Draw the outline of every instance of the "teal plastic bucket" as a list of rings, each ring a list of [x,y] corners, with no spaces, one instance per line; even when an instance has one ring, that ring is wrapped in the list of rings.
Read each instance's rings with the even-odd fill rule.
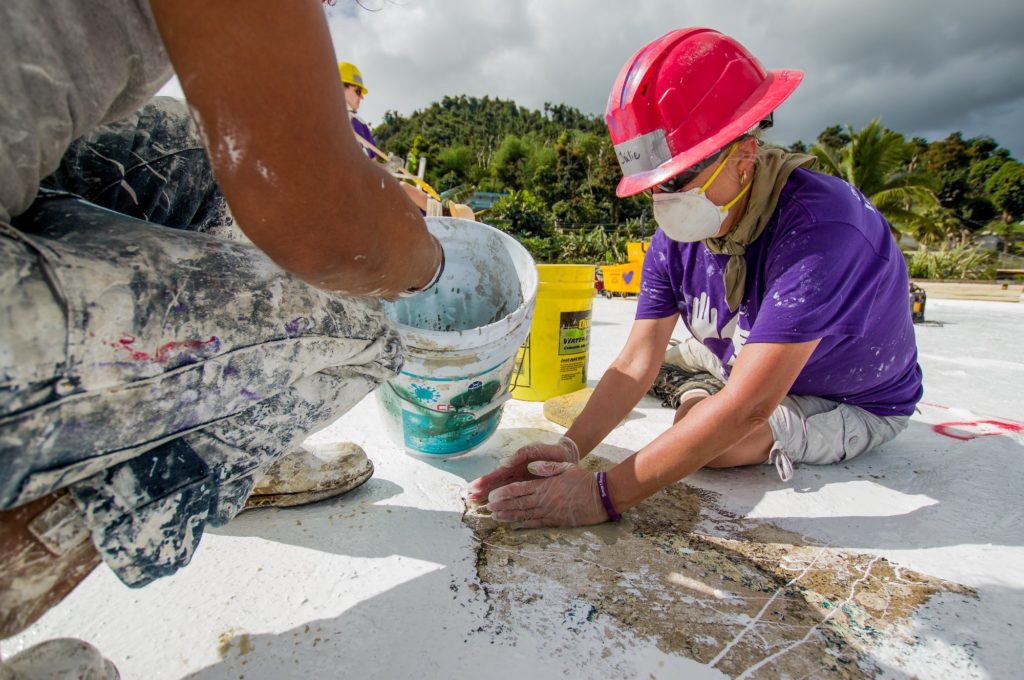
[[[386,313],[395,324],[406,346],[405,362],[401,374],[375,391],[390,437],[412,455],[440,458],[462,455],[484,443],[497,429],[505,402],[508,397],[518,349],[529,332],[538,286],[536,265],[527,250],[507,234],[481,223],[453,218],[427,218],[428,229],[443,243],[447,265],[439,283],[418,295],[384,305]]]

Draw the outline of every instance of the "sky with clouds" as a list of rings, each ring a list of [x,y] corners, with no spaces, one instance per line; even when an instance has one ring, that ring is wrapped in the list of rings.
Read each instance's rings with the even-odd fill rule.
[[[851,124],[857,129],[877,116],[890,129],[931,140],[959,130],[966,136],[991,135],[1019,159],[1024,158],[1024,5],[1021,0],[977,0],[957,3],[928,0],[773,0],[715,0],[701,3],[684,0],[358,0],[339,0],[328,12],[336,54],[360,67],[370,92],[359,114],[374,126],[388,109],[407,115],[449,95],[489,96],[512,100],[526,108],[542,109],[544,102],[564,103],[591,114],[603,113],[610,86],[622,64],[642,45],[674,28],[696,25],[713,27],[738,39],[769,68],[799,68],[806,72],[804,83],[776,113],[776,126],[767,136],[771,142],[811,141],[829,124]]]

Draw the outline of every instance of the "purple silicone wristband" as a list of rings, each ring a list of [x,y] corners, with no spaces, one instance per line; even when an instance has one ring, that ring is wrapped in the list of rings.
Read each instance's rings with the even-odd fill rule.
[[[597,481],[600,499],[611,521],[619,521],[621,518],[621,514],[617,512],[608,493],[607,478],[606,472],[597,472]]]

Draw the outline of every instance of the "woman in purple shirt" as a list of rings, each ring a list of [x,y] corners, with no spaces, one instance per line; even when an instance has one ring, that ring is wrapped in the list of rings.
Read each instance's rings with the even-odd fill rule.
[[[595,524],[612,519],[650,495],[701,468],[774,463],[784,481],[792,476],[794,463],[826,464],[847,460],[889,440],[904,430],[921,394],[921,375],[907,296],[908,272],[885,218],[853,185],[809,170],[814,158],[760,147],[758,134],[771,124],[772,111],[800,84],[802,71],[766,70],[740,43],[709,28],[675,30],[643,48],[623,67],[610,95],[606,118],[624,176],[616,190],[620,197],[650,191],[658,228],[646,256],[636,320],[623,350],[604,375],[586,407],[557,445],[534,444],[521,448],[504,467],[472,483],[471,499],[486,500],[495,519],[524,527]],[[723,389],[695,389],[680,395],[674,426],[605,474],[588,472],[577,465],[641,399],[656,379],[673,330],[680,316],[693,336],[684,346],[690,368],[708,367],[725,381]]]

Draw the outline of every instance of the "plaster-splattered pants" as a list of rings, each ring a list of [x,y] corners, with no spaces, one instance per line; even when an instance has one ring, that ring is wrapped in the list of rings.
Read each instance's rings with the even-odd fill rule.
[[[254,246],[209,235],[232,223],[198,136],[183,104],[157,99],[132,119],[100,129],[74,144],[53,176],[31,209],[8,225],[0,222],[0,510],[16,506],[68,486],[106,563],[129,585],[141,585],[187,564],[207,523],[217,527],[239,512],[254,485],[253,475],[335,419],[402,366],[402,346],[376,301],[339,297],[311,287],[279,269]]]

